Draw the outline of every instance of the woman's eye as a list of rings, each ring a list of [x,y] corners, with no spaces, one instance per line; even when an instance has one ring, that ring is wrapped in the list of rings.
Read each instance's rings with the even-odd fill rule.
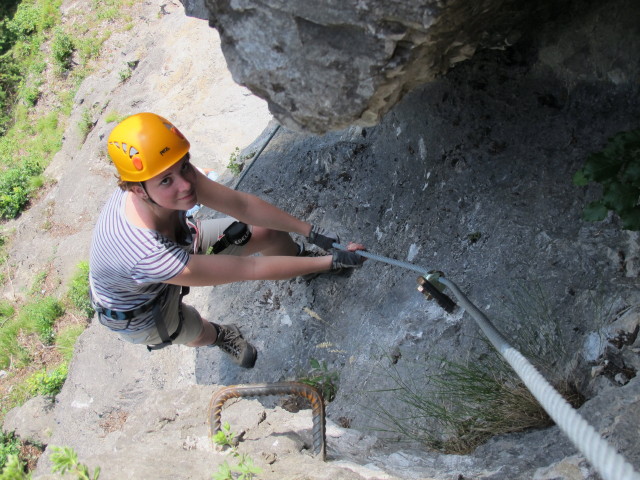
[[[163,185],[168,185],[170,182],[170,178],[167,177],[162,180],[160,184]]]

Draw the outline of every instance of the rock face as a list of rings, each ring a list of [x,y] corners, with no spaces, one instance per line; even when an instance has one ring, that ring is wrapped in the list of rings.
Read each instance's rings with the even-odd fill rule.
[[[531,327],[538,359],[561,350],[551,372],[572,383],[587,399],[578,412],[639,470],[640,324],[640,239],[638,233],[623,231],[614,215],[596,224],[581,220],[582,207],[597,194],[597,188],[575,188],[571,175],[616,132],[636,128],[640,109],[638,74],[639,13],[634,1],[596,4],[550,23],[538,32],[537,41],[505,50],[482,50],[441,77],[408,93],[374,128],[354,126],[319,136],[281,128],[240,182],[220,168],[221,182],[262,197],[300,217],[338,232],[344,241],[360,240],[373,252],[445,272],[513,343]],[[397,372],[421,383],[422,375],[441,370],[441,360],[478,362],[489,354],[478,327],[462,309],[447,314],[416,291],[416,274],[371,261],[348,277],[321,276],[310,282],[299,279],[194,288],[186,300],[210,320],[237,324],[260,352],[254,370],[237,369],[218,349],[174,347],[153,353],[123,342],[95,322],[79,339],[67,382],[54,404],[38,398],[8,415],[4,427],[49,444],[71,446],[90,467],[103,466],[102,478],[208,478],[229,456],[215,450],[207,437],[207,402],[218,385],[289,380],[307,375],[313,358],[339,377],[337,398],[329,404],[328,464],[308,456],[309,412],[291,415],[266,401],[242,400],[222,412],[234,431],[247,430],[240,448],[264,469],[264,479],[433,479],[472,478],[480,480],[598,479],[591,465],[557,427],[497,436],[467,455],[444,455],[417,445],[405,448],[396,432],[371,432],[381,426],[380,406],[401,416],[409,410],[399,399],[383,392],[395,386],[389,372]],[[108,104],[122,112],[161,108],[191,140],[199,167],[221,167],[221,160],[203,155],[223,136],[209,120],[215,105],[208,103],[224,88],[210,85],[213,73],[196,70],[211,39],[174,11],[160,18],[164,5],[145,3],[135,41],[125,39],[110,57],[141,61],[128,83],[121,84],[111,63],[91,77],[78,93],[78,102]],[[101,114],[84,145],[68,145],[50,169],[60,178],[49,198],[68,199],[71,190],[93,218],[115,182],[109,164],[94,160],[109,129]],[[23,265],[32,265],[51,257],[43,232],[24,244]],[[241,97],[228,97],[226,114],[245,112],[237,127],[260,114],[237,107]],[[80,182],[64,174],[68,165],[83,165],[94,181]],[[241,153],[250,154],[261,148],[275,125],[264,122],[264,132]],[[89,236],[85,230],[83,239],[67,249],[79,256],[87,251]],[[49,467],[46,451],[36,473],[43,478]],[[176,32],[195,43],[176,43],[166,32]],[[513,301],[526,307],[515,316]],[[75,207],[69,199],[58,210]],[[65,212],[54,211],[55,218],[66,219]],[[199,57],[191,63],[185,51]],[[197,215],[215,215],[204,208]]]
[[[551,5],[564,2],[524,2],[504,0],[469,1],[465,0],[443,1],[438,0],[345,2],[333,0],[292,2],[280,0],[252,1],[206,0],[188,2],[184,0],[188,14],[203,17],[202,1],[207,5],[209,23],[221,33],[223,51],[235,80],[268,101],[270,112],[287,128],[321,133],[355,124],[372,126],[407,93],[419,85],[432,80],[484,48],[506,48],[539,24],[551,13]]]

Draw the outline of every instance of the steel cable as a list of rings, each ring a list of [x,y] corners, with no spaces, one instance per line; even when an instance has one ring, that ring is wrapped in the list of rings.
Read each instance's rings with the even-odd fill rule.
[[[596,469],[605,480],[640,480],[640,475],[633,468],[631,464],[602,438],[598,433],[549,383],[519,351],[511,346],[500,332],[496,329],[485,315],[465,296],[456,284],[442,276],[438,276],[437,281],[449,288],[467,313],[471,315],[492,344],[511,366],[534,396],[553,420]],[[430,272],[415,265],[363,251],[355,251],[361,256],[422,273],[429,279]],[[334,248],[346,250],[344,246],[334,243]]]

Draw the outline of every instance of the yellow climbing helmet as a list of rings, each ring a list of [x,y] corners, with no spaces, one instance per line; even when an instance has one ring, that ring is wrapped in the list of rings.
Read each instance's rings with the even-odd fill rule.
[[[109,135],[107,149],[109,154],[119,173],[121,180],[135,182],[143,182],[157,175],[179,161],[189,151],[190,143],[173,124],[164,118],[153,113],[138,113],[127,118],[118,124]]]

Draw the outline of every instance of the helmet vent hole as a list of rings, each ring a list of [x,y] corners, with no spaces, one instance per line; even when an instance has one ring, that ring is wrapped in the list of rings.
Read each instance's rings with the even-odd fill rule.
[[[132,146],[129,151],[129,156],[130,158],[139,153],[139,152],[136,148]]]

